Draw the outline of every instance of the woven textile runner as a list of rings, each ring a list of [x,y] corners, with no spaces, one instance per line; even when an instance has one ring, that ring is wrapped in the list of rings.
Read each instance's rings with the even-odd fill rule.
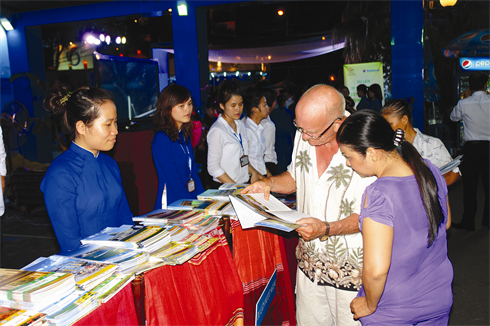
[[[231,255],[226,239],[220,235],[220,240],[204,252],[196,256],[186,263],[176,266],[165,266],[146,272],[144,277],[146,302],[145,303],[147,325],[227,325],[240,324],[243,320],[243,288]]]
[[[294,305],[294,299],[288,267],[282,237],[261,229],[255,229],[242,230],[241,226],[232,222],[233,234],[233,241],[234,259],[237,270],[243,285],[244,301],[243,305],[244,311],[244,325],[254,325],[255,319],[255,306],[267,283],[273,272],[277,267],[277,273],[276,294],[266,314],[262,323],[264,325],[296,325]]]

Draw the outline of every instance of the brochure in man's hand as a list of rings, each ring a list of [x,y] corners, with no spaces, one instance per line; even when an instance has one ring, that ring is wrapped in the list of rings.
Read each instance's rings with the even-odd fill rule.
[[[294,222],[309,215],[292,210],[278,200],[278,199],[271,195],[268,201],[266,200],[263,193],[258,193],[256,194],[238,194],[230,197],[230,199],[241,225],[245,229],[260,226],[277,229],[289,232],[299,227],[301,227]]]
[[[440,168],[441,174],[445,174],[459,166],[462,160],[463,155],[460,155],[457,157],[452,161],[448,163]]]

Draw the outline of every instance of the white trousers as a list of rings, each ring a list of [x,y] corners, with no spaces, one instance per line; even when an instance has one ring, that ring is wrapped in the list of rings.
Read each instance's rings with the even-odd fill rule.
[[[361,326],[360,322],[354,320],[350,308],[350,303],[356,296],[358,292],[338,289],[331,286],[320,286],[310,281],[298,267],[296,282],[296,317],[297,325],[302,326],[313,326],[317,325],[328,326]]]

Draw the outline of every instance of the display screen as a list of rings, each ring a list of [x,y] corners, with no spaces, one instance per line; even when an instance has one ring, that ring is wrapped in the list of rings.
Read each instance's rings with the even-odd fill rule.
[[[105,55],[95,52],[94,55],[94,62],[95,82],[96,86],[109,91],[114,95],[115,103],[117,108],[118,118],[120,122],[125,120],[132,121],[136,119],[147,118],[154,112],[157,99],[159,94],[158,75],[158,61],[153,59],[143,59]]]

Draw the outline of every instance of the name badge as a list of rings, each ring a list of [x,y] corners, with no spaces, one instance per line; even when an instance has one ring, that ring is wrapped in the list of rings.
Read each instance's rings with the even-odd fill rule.
[[[249,164],[248,157],[247,155],[243,155],[240,159],[241,167],[243,167]]]
[[[189,192],[193,192],[195,189],[195,183],[193,179],[192,178],[188,181],[187,186],[187,188]]]

